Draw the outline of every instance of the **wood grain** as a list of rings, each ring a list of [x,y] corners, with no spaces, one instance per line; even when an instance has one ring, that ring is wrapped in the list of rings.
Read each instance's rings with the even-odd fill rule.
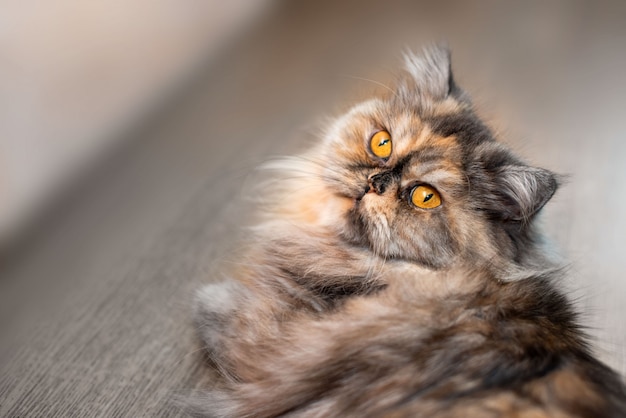
[[[361,79],[388,82],[403,46],[419,47],[429,40],[447,39],[453,50],[453,64],[458,80],[476,99],[476,104],[506,142],[535,164],[569,175],[569,179],[546,209],[542,221],[558,252],[572,264],[566,284],[577,298],[601,358],[626,373],[626,256],[626,140],[624,132],[626,85],[622,80],[626,64],[626,8],[624,2],[421,2],[395,0],[390,2],[286,2],[224,54],[143,127],[130,134],[134,143],[121,149],[89,177],[2,266],[0,281],[0,417],[182,416],[173,399],[209,383],[212,377],[203,361],[190,319],[190,294],[201,283],[220,278],[219,264],[234,262],[227,251],[236,242],[238,225],[245,222],[250,209],[241,197],[256,193],[253,167],[270,156],[298,150],[314,139],[313,127],[320,116],[339,110],[352,100],[384,88]]]

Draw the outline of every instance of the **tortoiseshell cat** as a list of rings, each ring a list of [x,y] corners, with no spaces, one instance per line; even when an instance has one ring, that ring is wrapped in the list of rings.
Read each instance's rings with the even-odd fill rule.
[[[391,95],[361,103],[333,122],[317,145],[307,153],[270,166],[277,174],[264,191],[270,202],[262,208],[262,219],[252,231],[245,260],[231,273],[232,280],[208,285],[198,293],[197,323],[210,356],[224,378],[221,386],[197,398],[197,414],[214,417],[613,417],[626,416],[626,392],[619,376],[593,357],[570,304],[554,284],[559,271],[545,259],[532,220],[558,188],[554,173],[526,165],[499,143],[477,117],[466,94],[454,84],[447,49],[431,48],[420,57],[408,53],[405,59],[406,70]]]

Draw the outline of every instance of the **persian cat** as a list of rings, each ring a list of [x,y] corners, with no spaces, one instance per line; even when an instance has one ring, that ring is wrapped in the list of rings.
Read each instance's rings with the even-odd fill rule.
[[[419,56],[407,53],[405,67],[390,94],[358,104],[330,123],[311,151],[270,165],[259,220],[246,237],[246,250],[226,281],[210,284],[197,292],[196,323],[209,357],[221,375],[220,384],[193,400],[196,415],[212,417],[612,417],[626,416],[626,393],[621,378],[593,356],[570,303],[555,285],[560,271],[546,259],[533,219],[558,188],[558,179],[551,171],[527,165],[501,144],[475,114],[467,94],[456,85],[451,74],[449,54],[446,48],[432,47]]]

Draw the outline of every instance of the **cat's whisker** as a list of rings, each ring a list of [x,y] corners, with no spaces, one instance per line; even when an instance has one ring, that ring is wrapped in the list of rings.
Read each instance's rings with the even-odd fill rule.
[[[285,174],[285,173],[298,172],[309,174],[312,176],[324,176],[327,171],[341,176],[345,175],[346,173],[342,171],[324,167],[323,164],[304,157],[293,158],[278,160],[273,161],[275,162],[265,164],[261,169],[273,171],[276,173],[275,176],[279,177]],[[321,172],[312,168],[307,171],[306,166],[311,164],[321,169]],[[301,160],[306,164],[298,164]]]
[[[174,362],[172,366],[174,368],[179,365],[190,357],[197,354],[197,353],[206,351],[207,348],[203,346],[199,348],[186,353],[180,357],[177,361]],[[200,327],[201,326],[196,326],[196,331],[199,331]]]
[[[343,75],[343,77],[348,78],[355,80],[363,81],[371,83],[379,86],[384,88],[390,92],[393,93],[391,94],[397,98],[398,98],[396,91],[389,86],[381,82],[371,79],[357,76],[349,75]]]
[[[266,266],[260,263],[244,262],[240,261],[234,262],[236,261],[226,261],[223,263],[239,266],[247,267],[251,267],[262,268]]]
[[[341,170],[335,167],[327,160],[320,158],[315,158],[310,155],[298,155],[290,157],[285,160],[292,163],[301,161],[312,164],[316,166],[324,171],[328,171],[333,172],[339,175],[346,175],[346,169]]]

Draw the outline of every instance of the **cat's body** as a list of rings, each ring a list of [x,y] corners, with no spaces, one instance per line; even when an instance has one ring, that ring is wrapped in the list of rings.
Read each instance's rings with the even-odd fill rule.
[[[326,417],[470,417],[617,417],[626,415],[626,395],[620,377],[592,357],[568,301],[554,286],[558,274],[542,254],[532,219],[553,194],[558,184],[551,172],[525,165],[498,143],[475,115],[465,94],[453,84],[447,51],[433,48],[420,58],[407,55],[407,73],[390,96],[360,104],[331,124],[323,139],[307,154],[284,161],[276,167],[281,174],[261,190],[268,195],[259,224],[251,231],[247,254],[241,259],[230,281],[208,285],[198,295],[197,323],[211,358],[224,377],[221,387],[198,398],[198,413],[218,417],[262,417],[285,416]]]

